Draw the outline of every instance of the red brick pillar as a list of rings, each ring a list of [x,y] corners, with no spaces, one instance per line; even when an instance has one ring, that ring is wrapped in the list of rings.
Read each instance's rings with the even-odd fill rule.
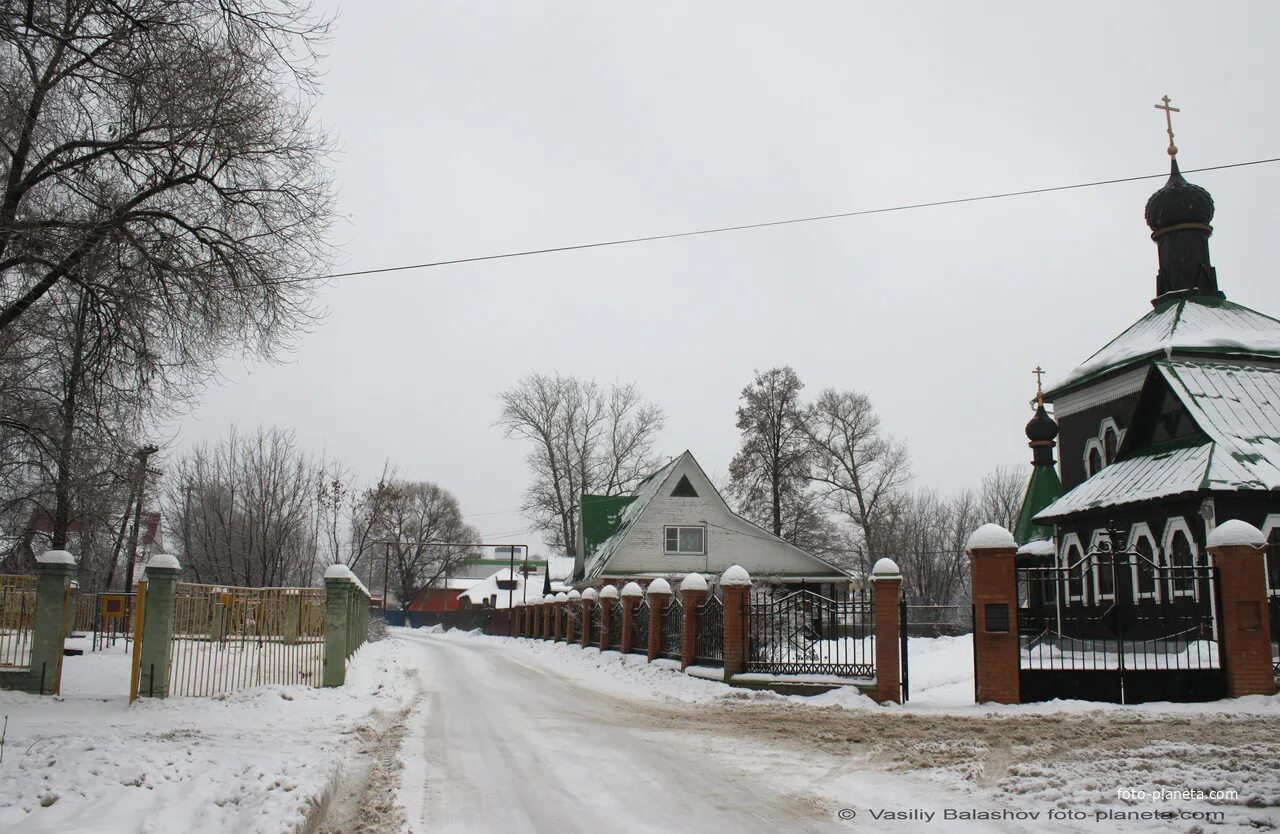
[[[671,588],[665,579],[659,578],[652,581],[647,590],[650,608],[649,614],[650,618],[649,629],[647,659],[651,662],[659,656],[663,639],[662,628],[664,610],[671,597]]]
[[[975,625],[973,640],[975,659],[975,686],[977,703],[1020,703],[1017,581],[1015,567],[1016,542],[1011,534],[999,525],[985,524],[972,534],[966,546],[971,568],[971,583]]]
[[[610,646],[609,638],[613,625],[612,621],[613,617],[614,602],[618,597],[618,590],[615,586],[609,585],[601,589],[598,603],[601,607],[601,624],[599,638],[599,651],[607,650]]]
[[[582,600],[581,639],[581,647],[586,648],[589,644],[592,617],[594,617],[594,607],[597,603],[597,597],[598,593],[595,589],[589,588],[583,592]]]
[[[1277,693],[1271,655],[1270,619],[1264,562],[1267,540],[1257,528],[1239,520],[1229,520],[1215,528],[1208,537],[1209,552],[1217,569],[1220,588],[1220,659],[1226,674],[1228,696],[1271,695]]]
[[[628,582],[621,592],[621,596],[623,604],[622,648],[624,654],[631,652],[633,648],[635,611],[641,599],[643,592],[638,584],[634,582]]]
[[[749,640],[748,606],[751,583],[750,575],[740,566],[734,565],[727,569],[721,577],[719,583],[723,593],[724,613],[724,637],[723,642],[724,677],[727,682],[735,675],[745,671],[750,649]]]
[[[882,558],[876,562],[871,575],[874,619],[876,688],[873,698],[880,703],[901,703],[900,613],[899,608],[901,577],[897,564],[892,559]]]
[[[680,590],[682,605],[682,614],[681,669],[686,669],[695,662],[698,639],[698,607],[707,596],[707,586],[705,578],[695,572],[687,575],[681,583]]]
[[[542,606],[542,631],[541,635],[544,640],[553,639],[553,617],[555,608],[554,599],[551,595],[547,595],[544,599]]]

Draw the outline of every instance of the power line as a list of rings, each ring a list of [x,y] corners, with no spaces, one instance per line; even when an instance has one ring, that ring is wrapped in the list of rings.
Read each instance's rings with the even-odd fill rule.
[[[262,283],[266,285],[287,284],[390,273],[582,250],[668,240],[830,220],[954,205],[1120,184],[1167,177],[1167,172],[999,193],[809,216],[618,239],[485,255],[326,274],[318,276],[287,278]],[[1280,162],[1279,157],[1189,169],[1181,173],[1189,174],[1239,168]]]

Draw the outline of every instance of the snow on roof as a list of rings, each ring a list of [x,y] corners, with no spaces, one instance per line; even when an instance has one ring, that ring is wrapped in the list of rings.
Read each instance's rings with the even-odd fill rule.
[[[639,484],[634,492],[636,498],[623,509],[618,526],[613,535],[604,541],[589,558],[585,568],[585,576],[595,577],[604,566],[625,537],[631,526],[635,522],[658,493],[663,482],[688,452],[677,456],[649,476]]]
[[[1210,548],[1244,545],[1259,547],[1265,546],[1267,542],[1261,531],[1252,525],[1240,520],[1233,519],[1224,522],[1214,528],[1207,537],[1207,544]]]
[[[1224,299],[1194,296],[1180,299],[1155,308],[1061,379],[1046,386],[1046,397],[1051,400],[1061,391],[1107,371],[1119,368],[1162,353],[1168,358],[1177,350],[1249,355],[1280,356],[1280,321]]]
[[[486,578],[477,581],[468,589],[458,595],[459,599],[465,599],[477,606],[483,605],[491,598],[495,598],[495,608],[504,609],[508,607],[508,601],[536,601],[542,597],[543,579],[541,574],[530,574],[526,589],[525,577],[518,569],[513,573],[517,584],[513,591],[499,589],[497,581],[510,579],[513,575],[511,568],[503,568]]]
[[[1017,551],[1017,555],[1046,556],[1052,556],[1056,554],[1056,549],[1053,540],[1043,539],[1028,542],[1020,547]]]
[[[1171,448],[1118,461],[1089,478],[1038,514],[1036,520],[1050,519],[1093,508],[1113,506],[1198,491],[1280,490],[1280,368],[1226,364],[1192,360],[1161,360],[1153,363],[1209,440],[1200,444]]]

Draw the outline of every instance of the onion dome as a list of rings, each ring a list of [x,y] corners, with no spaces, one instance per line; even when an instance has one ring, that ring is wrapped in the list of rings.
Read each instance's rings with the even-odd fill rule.
[[[1171,161],[1171,173],[1167,183],[1148,198],[1145,210],[1145,218],[1150,229],[1154,232],[1186,224],[1208,226],[1213,219],[1215,210],[1213,199],[1207,190],[1189,182],[1181,175],[1176,158]]]
[[[1037,407],[1034,415],[1025,428],[1025,433],[1029,441],[1033,443],[1041,443],[1054,441],[1059,432],[1056,422],[1047,412],[1042,401]]]

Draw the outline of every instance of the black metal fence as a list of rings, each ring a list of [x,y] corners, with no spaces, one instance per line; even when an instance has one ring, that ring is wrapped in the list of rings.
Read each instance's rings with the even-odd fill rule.
[[[668,658],[680,659],[682,654],[683,618],[683,606],[678,596],[673,596],[662,612],[662,632],[661,653]]]
[[[1273,673],[1280,679],[1280,593],[1273,593],[1269,598],[1272,654],[1273,666]]]
[[[875,677],[875,644],[872,593],[868,590],[853,590],[845,600],[831,599],[809,590],[790,591],[780,588],[761,588],[752,591],[747,610],[750,649],[746,663],[747,671],[775,674],[815,674],[848,677]]]
[[[709,595],[697,608],[697,645],[695,651],[695,660],[699,665],[714,666],[723,666],[724,632],[724,605],[715,595]]]
[[[583,624],[583,620],[581,606],[574,604],[567,604],[565,607],[565,623],[561,635],[561,640],[569,641],[572,634],[572,642],[579,642],[581,639],[581,631],[579,630]]]
[[[972,615],[972,608],[971,604],[955,605],[906,604],[905,634],[910,637],[928,637],[955,636],[972,633],[973,628]]]
[[[633,612],[633,634],[630,649],[631,653],[647,654],[648,648],[650,625],[650,607],[647,599],[643,599],[636,606]]]
[[[588,629],[587,640],[587,645],[598,645],[602,628],[602,615],[603,607],[601,603],[597,601],[591,605],[591,612],[587,624]]]

